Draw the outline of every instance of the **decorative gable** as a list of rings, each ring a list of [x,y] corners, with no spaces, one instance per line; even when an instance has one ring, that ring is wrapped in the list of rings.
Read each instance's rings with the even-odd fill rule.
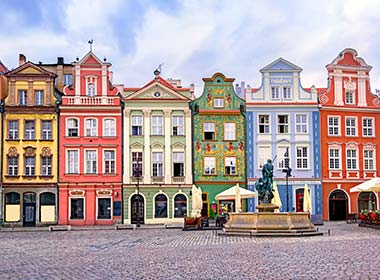
[[[271,63],[260,70],[260,72],[301,72],[302,70],[303,69],[294,64],[280,57],[281,58],[279,58]]]

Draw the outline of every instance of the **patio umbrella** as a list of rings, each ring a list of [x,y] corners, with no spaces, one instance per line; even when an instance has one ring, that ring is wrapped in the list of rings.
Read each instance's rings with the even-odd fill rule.
[[[305,183],[304,189],[303,206],[303,211],[306,212],[311,212],[312,210],[312,206],[311,199],[308,186]]]
[[[199,192],[198,188],[194,185],[192,187],[192,209],[191,216],[194,217],[198,217],[200,216],[199,201]]]
[[[379,192],[380,190],[380,178],[376,177],[373,178],[362,183],[350,189],[350,192],[354,192],[369,191],[375,191]]]
[[[237,183],[235,187],[235,209],[236,213],[238,213],[242,212],[241,201],[241,197],[239,183]]]
[[[232,187],[218,194],[217,194],[215,198],[218,200],[234,200],[235,198],[236,190],[236,186],[232,186]],[[254,192],[241,187],[239,187],[241,199],[250,198],[254,198],[256,195],[256,193]]]
[[[273,184],[273,191],[274,197],[272,199],[271,203],[275,205],[279,206],[280,209],[282,207],[282,203],[280,197],[278,189],[277,184],[275,181]],[[279,212],[279,209],[274,210],[277,212]]]
[[[201,188],[199,187],[198,186],[197,195],[197,208],[199,215],[200,216],[201,216],[201,212],[203,207],[202,192]]]

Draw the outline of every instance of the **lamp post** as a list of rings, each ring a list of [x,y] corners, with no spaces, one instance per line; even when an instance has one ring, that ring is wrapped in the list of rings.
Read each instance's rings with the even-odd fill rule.
[[[293,170],[289,167],[289,158],[285,158],[285,168],[281,171],[285,173],[286,183],[286,205],[287,203],[286,209],[287,207],[287,212],[289,212],[289,196],[288,183],[288,179],[291,175],[291,171]]]
[[[137,161],[133,171],[134,171],[134,176],[137,180],[137,185],[136,183],[137,191],[137,222],[136,227],[140,227],[140,202],[141,198],[140,196],[139,181],[141,174],[140,163],[141,162]]]

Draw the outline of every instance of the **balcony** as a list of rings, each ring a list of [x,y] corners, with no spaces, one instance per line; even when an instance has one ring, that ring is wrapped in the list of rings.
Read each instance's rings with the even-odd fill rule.
[[[132,176],[130,177],[131,179],[131,183],[137,183],[139,181],[141,184],[143,180],[143,176],[139,177]]]
[[[164,177],[162,176],[153,176],[152,175],[151,180],[153,184],[160,183],[164,183]]]
[[[185,182],[185,177],[183,176],[173,176],[172,179],[172,183],[175,184],[180,184]]]
[[[80,96],[76,96],[74,97],[69,97],[68,100],[68,105],[113,105],[115,104],[114,97],[94,97]]]

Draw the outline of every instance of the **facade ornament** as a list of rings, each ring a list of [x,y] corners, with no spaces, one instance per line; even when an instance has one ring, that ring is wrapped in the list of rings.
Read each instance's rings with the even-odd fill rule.
[[[351,77],[349,77],[349,79],[344,81],[344,87],[346,91],[348,91],[352,92],[356,90],[356,83],[351,80]]]

